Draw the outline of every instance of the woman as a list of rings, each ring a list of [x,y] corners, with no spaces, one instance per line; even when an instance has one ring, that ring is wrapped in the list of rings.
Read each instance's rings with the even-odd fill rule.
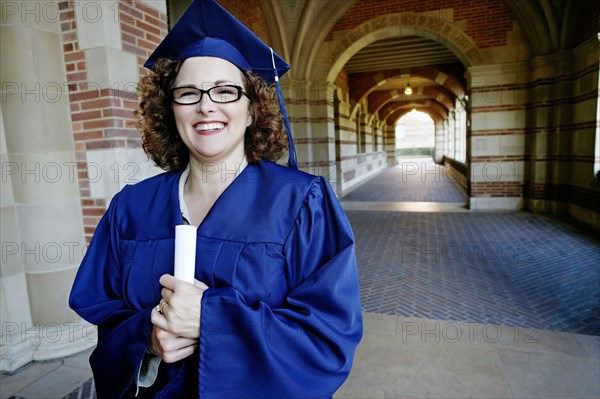
[[[153,56],[151,73],[141,81],[140,127],[144,137],[144,149],[155,162],[167,172],[126,188],[116,195],[98,226],[75,281],[70,300],[71,307],[87,320],[98,325],[99,342],[90,359],[99,397],[222,398],[329,398],[348,376],[362,327],[352,231],[335,196],[325,179],[272,163],[287,149],[275,95],[263,79],[250,71],[263,71],[247,61],[263,43],[213,1],[194,2],[162,43],[170,43],[183,36],[190,41],[188,27],[217,20],[226,30],[196,33],[195,40],[173,56],[158,48]],[[182,223],[197,226],[196,284],[187,283],[173,277],[174,229]],[[253,43],[249,47],[233,46],[231,42],[241,33]]]

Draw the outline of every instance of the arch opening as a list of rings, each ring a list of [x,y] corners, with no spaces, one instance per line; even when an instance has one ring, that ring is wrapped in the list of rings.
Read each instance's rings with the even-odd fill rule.
[[[466,125],[468,109],[465,104],[469,75],[466,69],[483,63],[483,57],[474,41],[454,22],[431,14],[406,12],[375,17],[338,36],[334,36],[326,51],[328,55],[318,67],[312,69],[314,80],[323,81],[341,91],[344,100],[329,108],[328,117],[340,122],[336,124],[336,167],[339,180],[337,190],[343,193],[384,168],[398,164],[397,152],[396,121],[414,108],[429,115],[433,122],[433,139],[420,152],[425,152],[440,166],[449,158],[466,168]],[[410,86],[412,93],[406,93],[406,86]]]
[[[435,140],[435,124],[433,119],[426,113],[413,109],[400,118],[395,125],[395,142],[396,156],[400,158],[425,157],[432,157]]]

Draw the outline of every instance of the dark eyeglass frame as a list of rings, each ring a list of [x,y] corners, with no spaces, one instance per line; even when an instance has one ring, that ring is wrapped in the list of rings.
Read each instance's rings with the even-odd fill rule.
[[[194,87],[189,87],[187,86],[171,88],[170,92],[172,101],[177,104],[182,105],[194,105],[199,103],[202,99],[206,93],[212,102],[222,104],[235,102],[240,100],[243,95],[250,99],[250,98],[246,92],[244,92],[242,87],[237,85],[217,85],[205,90]],[[214,89],[223,89],[226,88],[234,88],[237,92],[236,98],[228,101],[220,101],[219,99],[215,100],[211,94]],[[180,102],[175,99],[175,91],[182,89],[196,91],[199,93],[199,97],[198,101],[192,102]]]

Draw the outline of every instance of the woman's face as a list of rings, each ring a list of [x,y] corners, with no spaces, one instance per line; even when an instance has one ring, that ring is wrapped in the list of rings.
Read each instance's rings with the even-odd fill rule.
[[[181,138],[189,150],[191,159],[201,162],[240,162],[244,154],[244,136],[246,127],[250,125],[249,100],[243,95],[238,101],[227,103],[216,103],[209,98],[208,94],[204,93],[200,102],[196,104],[184,105],[173,103],[173,110],[177,129]],[[214,86],[231,85],[240,86],[244,89],[242,72],[233,64],[223,59],[212,57],[193,57],[185,60],[182,65],[175,81],[174,88],[181,87],[194,87],[199,89],[208,90]],[[219,98],[216,94],[212,98]]]

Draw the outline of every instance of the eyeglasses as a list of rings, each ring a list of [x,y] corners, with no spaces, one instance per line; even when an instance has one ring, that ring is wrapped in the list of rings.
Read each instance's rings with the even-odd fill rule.
[[[171,95],[174,103],[182,105],[190,105],[199,103],[206,92],[213,103],[229,103],[237,101],[244,95],[249,96],[243,91],[242,87],[234,85],[221,85],[212,87],[207,90],[200,89],[193,87],[180,87],[171,89]]]

